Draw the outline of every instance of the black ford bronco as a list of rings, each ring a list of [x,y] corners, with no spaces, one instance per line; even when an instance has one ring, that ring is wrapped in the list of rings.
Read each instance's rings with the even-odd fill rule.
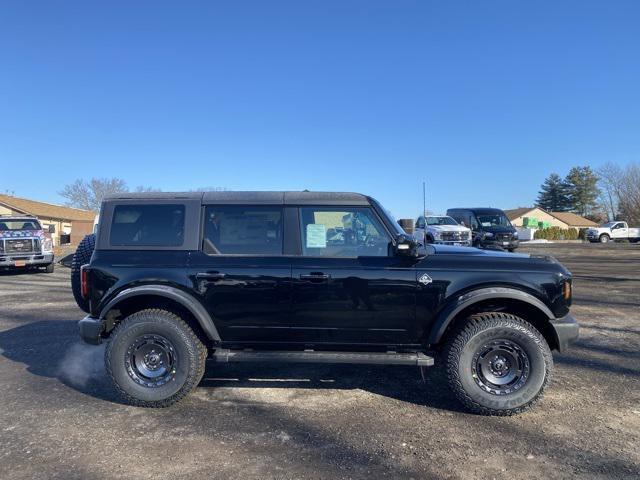
[[[449,384],[456,396],[468,409],[481,414],[508,415],[524,411],[539,399],[549,381],[553,364],[551,350],[564,350],[578,335],[578,325],[570,314],[572,274],[552,258],[440,245],[422,245],[406,234],[376,200],[356,193],[298,192],[233,192],[128,194],[110,197],[103,202],[94,250],[89,263],[80,268],[81,305],[89,314],[79,322],[80,336],[93,345],[108,339],[105,357],[107,370],[117,389],[130,404],[165,408],[182,398],[202,380],[206,359],[222,362],[306,362],[433,366],[446,369]]]

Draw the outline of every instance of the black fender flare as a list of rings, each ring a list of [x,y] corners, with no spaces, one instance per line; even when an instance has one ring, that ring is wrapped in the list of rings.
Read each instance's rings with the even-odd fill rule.
[[[125,300],[136,296],[147,295],[152,295],[159,296],[170,299],[177,302],[189,311],[194,317],[204,332],[210,340],[217,341],[222,341],[213,320],[203,305],[195,298],[191,295],[175,287],[163,285],[143,285],[124,289],[120,292],[103,307],[100,312],[100,319],[104,319],[109,311],[117,307],[118,304]]]
[[[444,308],[438,315],[430,331],[428,339],[428,344],[436,344],[440,342],[444,333],[457,314],[466,308],[481,301],[499,298],[504,299],[512,299],[524,302],[536,308],[546,315],[549,320],[556,318],[551,310],[540,300],[534,296],[526,292],[514,288],[500,287],[484,288],[476,289],[461,295]]]

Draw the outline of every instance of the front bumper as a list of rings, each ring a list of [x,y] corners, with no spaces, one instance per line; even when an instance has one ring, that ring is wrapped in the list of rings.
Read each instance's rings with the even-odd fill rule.
[[[88,315],[78,322],[79,333],[82,340],[89,344],[98,345],[102,342],[101,334],[105,329],[105,324],[104,320],[95,318]]]
[[[16,254],[0,254],[0,267],[11,268],[15,267],[18,268],[22,268],[30,266],[45,266],[53,263],[54,259],[53,253],[38,253]],[[17,261],[20,266],[15,266]]]
[[[579,338],[579,325],[576,320],[572,315],[568,315],[558,319],[551,320],[550,322],[554,332],[558,349],[562,353],[564,353],[570,344],[574,343]]]
[[[504,249],[513,249],[518,248],[519,244],[519,239],[502,240],[498,240],[491,238],[484,238],[481,242],[482,246],[498,246]]]
[[[471,246],[471,241],[460,240],[452,241],[448,241],[436,240],[432,243],[437,244],[455,246]]]

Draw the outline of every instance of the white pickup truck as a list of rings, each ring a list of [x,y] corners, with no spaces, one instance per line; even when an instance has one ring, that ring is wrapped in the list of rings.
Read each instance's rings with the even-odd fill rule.
[[[446,216],[422,216],[417,219],[415,226],[413,235],[419,242],[423,242],[429,244],[441,244],[461,246],[471,246],[472,242],[472,237],[470,229],[457,223],[452,217]]]
[[[627,222],[621,221],[610,221],[596,228],[589,228],[586,233],[586,238],[591,242],[596,242],[605,243],[612,241],[627,240],[634,243],[640,241],[640,228],[629,228]]]

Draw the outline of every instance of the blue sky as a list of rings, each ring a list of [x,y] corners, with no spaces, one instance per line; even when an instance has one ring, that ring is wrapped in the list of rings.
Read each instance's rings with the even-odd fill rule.
[[[144,185],[169,190],[187,190],[206,186],[253,190],[303,189],[360,191],[378,197],[397,217],[415,217],[422,209],[422,179],[427,181],[429,209],[439,212],[453,206],[496,206],[504,208],[531,205],[543,180],[551,171],[564,175],[572,165],[598,166],[608,161],[624,164],[640,160],[640,2],[630,1],[348,1],[234,2],[194,2],[2,2],[0,20],[0,191],[47,201],[63,202],[56,192],[77,177],[122,177],[131,186]]]

